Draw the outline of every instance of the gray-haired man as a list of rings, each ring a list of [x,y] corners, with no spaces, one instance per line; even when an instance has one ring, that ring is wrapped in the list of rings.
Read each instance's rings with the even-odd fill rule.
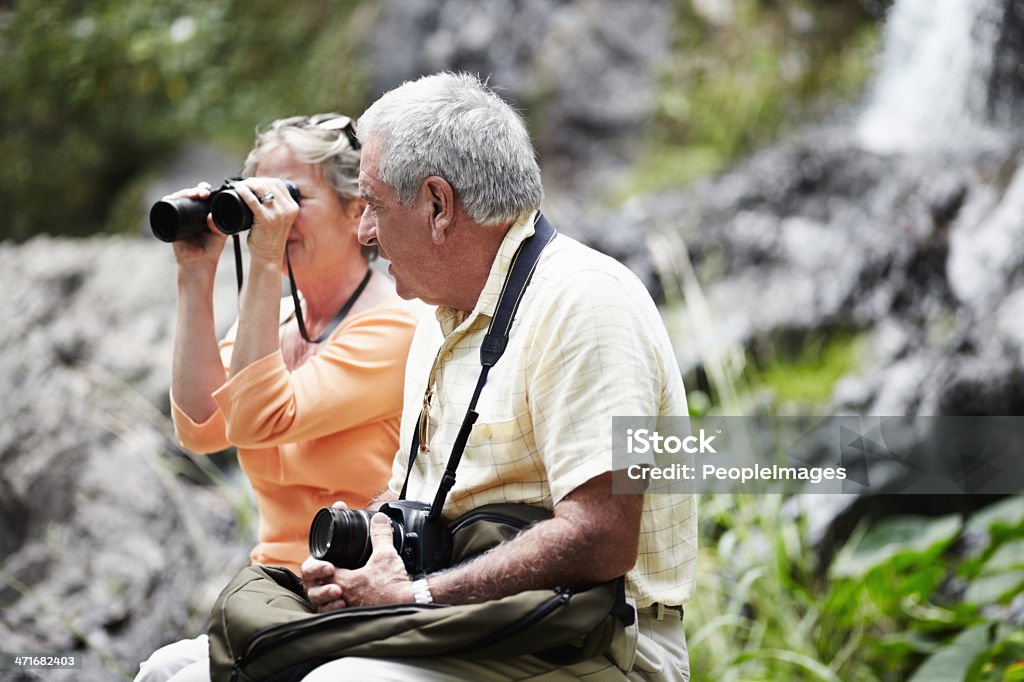
[[[341,659],[316,668],[306,679],[510,680],[514,679],[685,680],[689,675],[681,606],[693,594],[696,557],[696,502],[689,496],[612,494],[612,417],[618,415],[686,415],[685,395],[674,354],[657,309],[639,280],[618,263],[560,234],[544,251],[513,325],[505,354],[491,372],[477,408],[479,415],[443,513],[448,519],[487,503],[518,502],[552,507],[554,516],[468,563],[429,575],[414,587],[391,543],[391,531],[381,514],[372,523],[373,554],[364,568],[346,571],[310,557],[302,566],[309,598],[321,609],[430,599],[449,604],[480,602],[531,589],[593,584],[627,574],[627,592],[639,608],[638,626],[617,633],[611,654],[559,669],[531,657],[484,661],[452,659]],[[363,146],[359,191],[367,204],[360,228],[360,242],[378,245],[401,295],[437,305],[437,322],[422,323],[409,352],[401,440],[407,444],[418,427],[422,447],[410,477],[409,499],[432,499],[480,370],[478,351],[514,252],[531,233],[543,192],[533,147],[520,116],[474,76],[446,73],[421,78],[388,92],[366,111],[357,126]],[[396,498],[406,474],[407,459],[400,452],[382,503]],[[432,406],[418,425],[425,395]]]

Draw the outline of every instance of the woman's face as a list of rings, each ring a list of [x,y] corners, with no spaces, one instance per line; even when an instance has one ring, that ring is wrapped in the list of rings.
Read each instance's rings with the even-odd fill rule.
[[[293,269],[336,271],[340,265],[350,262],[354,256],[362,257],[357,235],[359,220],[362,210],[362,202],[357,199],[342,203],[324,178],[319,167],[298,161],[286,146],[278,146],[271,150],[256,167],[255,175],[288,180],[298,188],[301,197],[298,214],[288,236],[287,248]]]

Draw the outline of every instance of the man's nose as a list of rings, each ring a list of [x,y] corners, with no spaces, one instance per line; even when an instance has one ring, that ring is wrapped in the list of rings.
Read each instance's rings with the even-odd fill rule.
[[[376,221],[370,216],[369,207],[365,207],[361,215],[357,234],[359,242],[363,245],[368,246],[372,246],[377,244],[377,238]]]

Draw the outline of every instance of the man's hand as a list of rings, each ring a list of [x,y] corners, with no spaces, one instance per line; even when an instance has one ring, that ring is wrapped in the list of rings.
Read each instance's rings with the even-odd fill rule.
[[[340,569],[327,562],[310,557],[302,564],[302,578],[310,601],[321,613],[349,606],[362,606],[413,602],[412,582],[406,572],[404,564],[394,548],[391,522],[385,514],[377,513],[372,517],[369,531],[372,545],[372,552],[365,566],[356,570]]]

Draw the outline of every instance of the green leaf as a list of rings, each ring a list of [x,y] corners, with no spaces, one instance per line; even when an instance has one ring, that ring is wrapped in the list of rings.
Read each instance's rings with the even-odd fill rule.
[[[1004,682],[1024,682],[1024,661],[1012,664],[1004,671],[1003,678]]]
[[[990,574],[1018,568],[1024,568],[1024,539],[1005,541],[985,563],[982,572],[986,574]]]
[[[964,596],[964,602],[981,606],[1002,601],[1012,595],[1020,592],[1024,585],[1024,569],[981,576],[970,583]]]
[[[992,527],[999,525],[1011,528],[1015,528],[1024,523],[1024,496],[1014,496],[993,504],[974,514],[966,523],[965,531],[972,533],[988,533]]]
[[[928,658],[912,675],[908,682],[963,682],[974,660],[990,647],[989,624],[981,624],[963,631],[945,648]]]
[[[743,654],[736,659],[735,663],[741,663],[750,660],[765,659],[781,661],[804,668],[820,679],[830,682],[842,682],[835,672],[824,664],[804,654],[787,650],[777,649],[765,649]]]
[[[939,550],[951,542],[959,533],[962,521],[957,514],[934,518],[911,516],[896,516],[885,519],[869,530],[853,548],[844,548],[830,568],[830,574],[836,578],[860,578],[873,569],[897,557],[909,557]]]
[[[893,649],[911,651],[920,654],[934,654],[942,649],[942,644],[924,633],[912,631],[905,631],[880,636],[876,641],[879,646]]]
[[[998,628],[996,637],[997,643],[975,660],[968,674],[969,682],[1019,682],[1024,681],[1024,634],[1018,627],[1003,625]]]

